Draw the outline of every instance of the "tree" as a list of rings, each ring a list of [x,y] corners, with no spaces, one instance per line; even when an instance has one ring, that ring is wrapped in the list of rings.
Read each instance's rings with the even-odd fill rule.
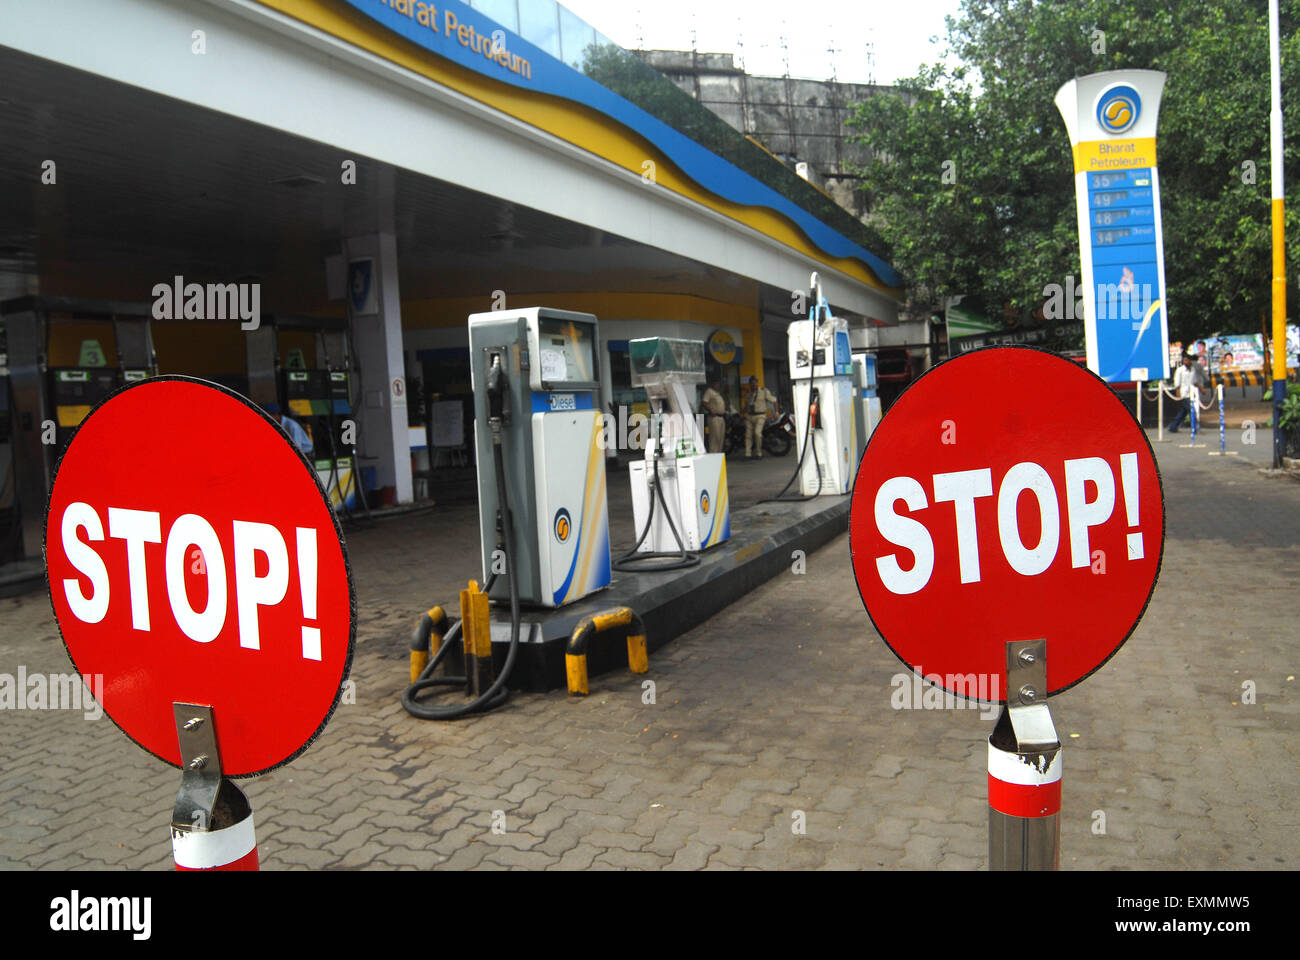
[[[1199,0],[1076,0],[1067,4],[1024,0],[964,0],[960,16],[948,18],[946,63],[927,67],[893,93],[878,95],[856,107],[854,122],[875,158],[861,171],[875,224],[892,250],[893,261],[922,299],[938,305],[949,295],[964,294],[992,315],[1007,311],[1028,323],[1044,299],[1043,287],[1080,272],[1074,180],[1067,136],[1053,98],[1061,85],[1074,77],[1106,70],[1144,67],[1169,74],[1160,114],[1159,159],[1171,339],[1186,340],[1220,330],[1255,332],[1270,299],[1269,110],[1267,6],[1258,0],[1222,7]],[[1282,0],[1282,28],[1287,193],[1295,196],[1300,170],[1300,0]],[[1288,259],[1293,265],[1300,254],[1300,213],[1292,202],[1287,212]]]

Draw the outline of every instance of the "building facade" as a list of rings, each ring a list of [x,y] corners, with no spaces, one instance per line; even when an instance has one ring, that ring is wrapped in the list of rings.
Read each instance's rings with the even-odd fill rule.
[[[792,306],[815,269],[834,308],[861,329],[893,327],[903,295],[898,275],[851,227],[813,210],[805,182],[711,116],[678,90],[643,98],[645,66],[551,0],[461,3],[414,0],[79,0],[37,5],[0,2],[0,318],[5,328],[7,433],[0,437],[0,460],[18,552],[38,556],[41,512],[59,447],[103,390],[141,372],[197,375],[315,418],[344,408],[356,426],[357,469],[393,503],[415,498],[412,446],[429,433],[430,402],[469,401],[467,315],[504,307],[539,305],[594,313],[600,320],[603,403],[616,406],[630,399],[624,354],[629,338],[658,334],[712,341],[714,369],[733,385],[748,376],[780,376]],[[55,423],[59,443],[42,442],[46,423]]]

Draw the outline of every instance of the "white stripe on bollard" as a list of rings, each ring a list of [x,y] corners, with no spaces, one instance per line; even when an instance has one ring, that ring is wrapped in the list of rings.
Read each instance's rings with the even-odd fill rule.
[[[172,840],[174,860],[178,870],[258,870],[258,863],[253,816],[250,811],[249,816],[232,826],[213,831],[195,831],[172,828]]]

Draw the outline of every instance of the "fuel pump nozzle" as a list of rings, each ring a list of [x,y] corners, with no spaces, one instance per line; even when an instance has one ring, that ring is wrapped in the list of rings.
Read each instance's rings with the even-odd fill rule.
[[[509,418],[509,412],[506,406],[506,394],[509,387],[502,361],[502,353],[498,351],[491,351],[488,359],[489,367],[487,376],[488,418],[494,445],[500,446],[501,440],[501,426]]]

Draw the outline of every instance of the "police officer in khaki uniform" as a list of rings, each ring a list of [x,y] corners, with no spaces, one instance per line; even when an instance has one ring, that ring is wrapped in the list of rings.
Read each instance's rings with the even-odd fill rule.
[[[720,382],[717,378],[711,380],[702,397],[702,404],[707,414],[706,422],[707,430],[707,447],[709,453],[719,453],[723,451],[725,435],[725,423],[724,416],[726,408],[726,403],[719,390]]]
[[[767,420],[769,411],[774,411],[777,403],[776,397],[764,387],[759,386],[757,376],[751,376],[744,406],[746,430],[745,439],[745,457],[762,459],[763,441],[763,430]],[[750,453],[756,448],[757,454]]]

